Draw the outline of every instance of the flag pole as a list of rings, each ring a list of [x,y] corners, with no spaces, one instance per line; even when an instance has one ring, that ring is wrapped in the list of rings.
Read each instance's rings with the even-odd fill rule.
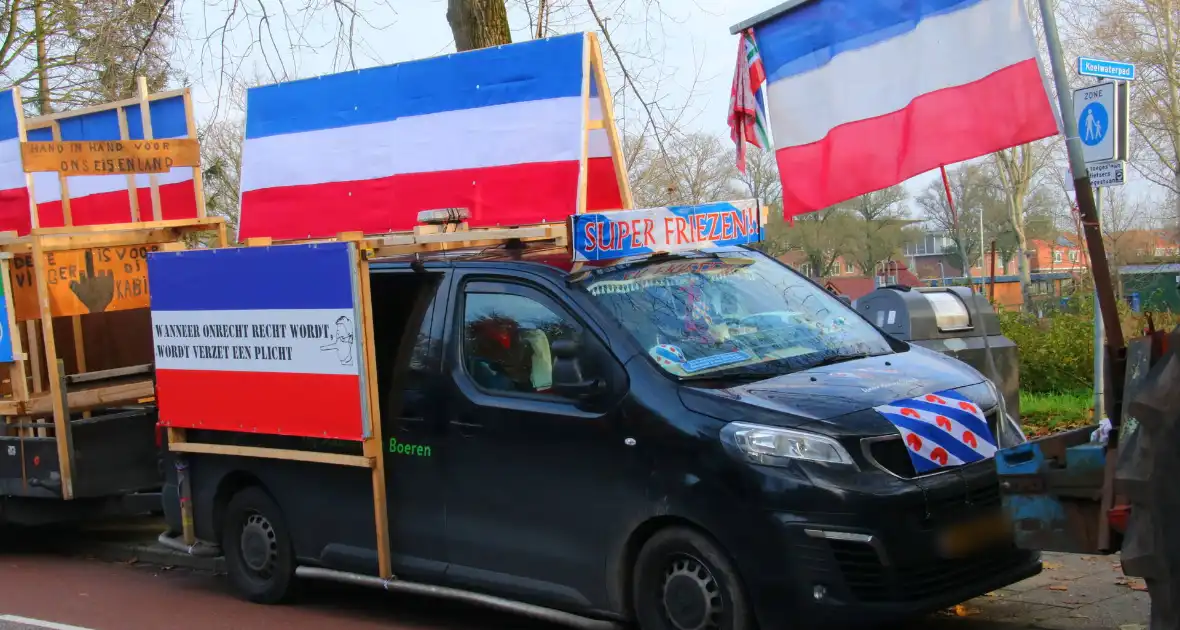
[[[1085,163],[1067,75],[1055,15],[1050,0],[1038,0],[1065,134],[1071,174],[1073,178],[1075,197],[1090,257],[1091,271],[1106,334],[1105,350],[1110,371],[1111,390],[1105,400],[1107,416],[1111,420],[1112,430],[1108,445],[1113,449],[1117,444],[1117,436],[1121,418],[1122,398],[1122,382],[1125,373],[1126,349],[1116,304],[1111,273],[1101,232],[1093,190]]]
[[[940,165],[940,170],[946,198],[952,219],[952,225],[959,247],[959,251],[962,267],[963,277],[969,279],[971,276],[967,254],[964,247],[960,223],[954,201],[948,174],[945,165]],[[967,283],[971,288],[971,282]]]

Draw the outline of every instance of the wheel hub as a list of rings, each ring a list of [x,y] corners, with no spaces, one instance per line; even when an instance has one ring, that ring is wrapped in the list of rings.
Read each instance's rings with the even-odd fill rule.
[[[274,528],[263,515],[253,514],[248,517],[241,534],[240,546],[243,560],[249,569],[264,577],[268,577],[277,559],[278,546]]]
[[[668,621],[678,630],[711,630],[720,628],[720,620],[724,607],[720,589],[707,567],[697,559],[689,557],[679,557],[674,560],[665,572],[663,587],[663,601]]]

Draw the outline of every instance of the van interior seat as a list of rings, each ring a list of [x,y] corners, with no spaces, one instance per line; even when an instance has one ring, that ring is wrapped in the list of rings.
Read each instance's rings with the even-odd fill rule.
[[[521,332],[524,342],[528,344],[532,351],[531,372],[531,384],[536,391],[544,391],[550,389],[552,384],[553,363],[549,338],[543,331],[534,329]]]

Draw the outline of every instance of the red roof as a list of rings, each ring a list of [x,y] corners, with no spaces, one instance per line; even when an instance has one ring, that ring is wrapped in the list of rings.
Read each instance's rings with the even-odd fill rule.
[[[861,277],[831,277],[825,281],[825,287],[830,290],[834,289],[838,294],[847,296],[851,299],[855,300],[871,292],[877,288],[875,280],[871,278]]]

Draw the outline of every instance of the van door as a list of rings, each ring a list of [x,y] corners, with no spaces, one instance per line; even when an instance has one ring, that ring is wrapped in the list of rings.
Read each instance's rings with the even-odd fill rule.
[[[605,606],[607,551],[622,540],[628,524],[624,483],[630,452],[624,441],[619,400],[607,405],[607,411],[587,411],[551,390],[552,342],[561,339],[578,339],[582,345],[602,343],[556,292],[516,278],[469,275],[456,279],[455,304],[448,319],[446,369],[449,373],[447,456],[448,512],[447,518],[448,578],[459,585],[575,607]],[[627,380],[620,365],[615,379]]]
[[[378,339],[378,377],[382,382],[383,454],[385,461],[387,504],[393,572],[405,579],[437,580],[446,569],[445,519],[446,501],[442,442],[445,438],[445,417],[436,402],[440,397],[442,346],[440,336],[446,307],[450,274],[436,276],[424,299],[430,299],[410,351],[408,363],[400,374],[392,370],[398,359],[400,335],[406,325],[397,326],[400,318],[413,316],[407,298],[420,290],[421,273],[374,273],[373,280],[375,318],[384,310],[394,318],[389,339]],[[393,381],[399,374],[402,380],[400,388],[395,389]],[[381,299],[387,300],[383,310],[376,306]]]

